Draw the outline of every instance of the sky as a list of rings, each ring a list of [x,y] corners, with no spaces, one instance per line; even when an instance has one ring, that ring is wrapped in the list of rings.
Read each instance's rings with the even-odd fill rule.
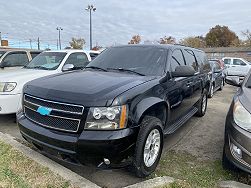
[[[30,40],[33,49],[37,47],[36,41],[39,36],[42,48],[48,47],[54,49],[56,48],[58,32],[55,28],[59,26],[63,28],[62,35],[62,47],[68,46],[72,37],[80,37],[86,39],[86,48],[89,48],[89,14],[85,9],[88,4],[93,4],[98,10],[92,14],[93,30],[93,45],[108,46],[119,44],[127,44],[133,35],[138,34],[142,37],[142,41],[151,40],[149,41],[157,40],[165,36],[174,36],[178,41],[183,38],[190,36],[206,35],[209,29],[217,25],[226,25],[242,39],[241,31],[251,28],[251,0],[245,0],[172,0],[142,0],[138,1],[134,0],[17,0],[9,0],[7,1],[1,0],[0,7],[0,31],[4,39],[8,39],[12,47],[30,47]]]

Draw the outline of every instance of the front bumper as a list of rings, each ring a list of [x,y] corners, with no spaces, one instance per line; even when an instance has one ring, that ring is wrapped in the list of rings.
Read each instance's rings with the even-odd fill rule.
[[[251,174],[251,133],[241,128],[234,122],[232,113],[229,113],[226,120],[225,139],[225,151],[224,151],[228,160],[236,167],[241,169],[246,172]],[[238,152],[235,151],[239,150],[238,151]]]
[[[97,165],[104,161],[104,158],[109,160],[111,164],[120,164],[122,160],[127,159],[133,154],[137,137],[137,128],[129,128],[121,130],[113,131],[90,131],[84,130],[81,134],[73,133],[66,133],[61,131],[57,131],[42,127],[29,120],[25,116],[18,114],[18,124],[21,133],[24,138],[35,146],[40,150],[48,154],[64,160],[82,164],[90,164]]]
[[[0,114],[12,114],[17,112],[19,105],[21,105],[21,94],[10,95],[8,94],[1,94],[0,97]]]

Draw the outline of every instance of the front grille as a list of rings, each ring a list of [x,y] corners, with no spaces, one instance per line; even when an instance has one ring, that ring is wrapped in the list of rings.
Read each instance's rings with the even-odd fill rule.
[[[78,105],[74,105],[57,102],[42,99],[28,95],[24,95],[24,112],[26,117],[39,125],[49,128],[63,131],[72,132],[76,132],[78,131],[82,116],[84,108],[84,107]],[[51,108],[51,112],[47,115],[43,115],[41,114],[37,111],[39,107]]]

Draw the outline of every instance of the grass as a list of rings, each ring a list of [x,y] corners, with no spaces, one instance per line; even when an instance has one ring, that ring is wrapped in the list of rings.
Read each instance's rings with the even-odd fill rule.
[[[52,172],[47,168],[26,157],[20,152],[16,150],[10,146],[0,141],[0,187],[13,188],[31,188],[35,187],[44,188],[65,188],[72,187],[69,182],[65,181],[62,177]]]
[[[183,188],[188,187],[197,188],[195,187],[202,188],[208,188],[214,187],[217,182],[223,180],[237,180],[238,178],[236,174],[232,172],[223,169],[220,160],[212,161],[203,161],[199,160],[195,157],[188,153],[171,151],[164,156],[163,156],[157,169],[154,176],[169,176],[179,179],[170,185],[162,188]]]

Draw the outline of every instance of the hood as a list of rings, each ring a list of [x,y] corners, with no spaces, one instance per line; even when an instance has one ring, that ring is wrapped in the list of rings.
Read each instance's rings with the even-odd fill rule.
[[[25,84],[30,81],[38,78],[56,73],[56,71],[39,70],[29,69],[19,69],[19,70],[7,72],[1,72],[0,75],[0,82],[13,82],[17,83],[17,84],[16,88],[9,94],[16,94],[21,93],[24,85]]]
[[[0,82],[16,82],[18,83],[23,80],[27,80],[29,81],[33,79],[35,79],[44,76],[54,73],[56,72],[54,71],[43,70],[31,69],[20,69],[16,70],[12,70],[4,72],[0,72]]]
[[[136,86],[144,83],[154,78],[151,77],[141,76],[132,74],[128,74],[113,72],[106,72],[86,70],[84,71],[78,71],[49,76],[29,82],[24,88],[24,92],[31,95],[45,99],[55,101],[81,105],[89,107],[92,106],[109,106],[112,102],[115,97],[124,92]]]
[[[239,99],[243,106],[251,113],[251,89],[249,88],[243,87],[242,90],[241,94],[239,95]]]

